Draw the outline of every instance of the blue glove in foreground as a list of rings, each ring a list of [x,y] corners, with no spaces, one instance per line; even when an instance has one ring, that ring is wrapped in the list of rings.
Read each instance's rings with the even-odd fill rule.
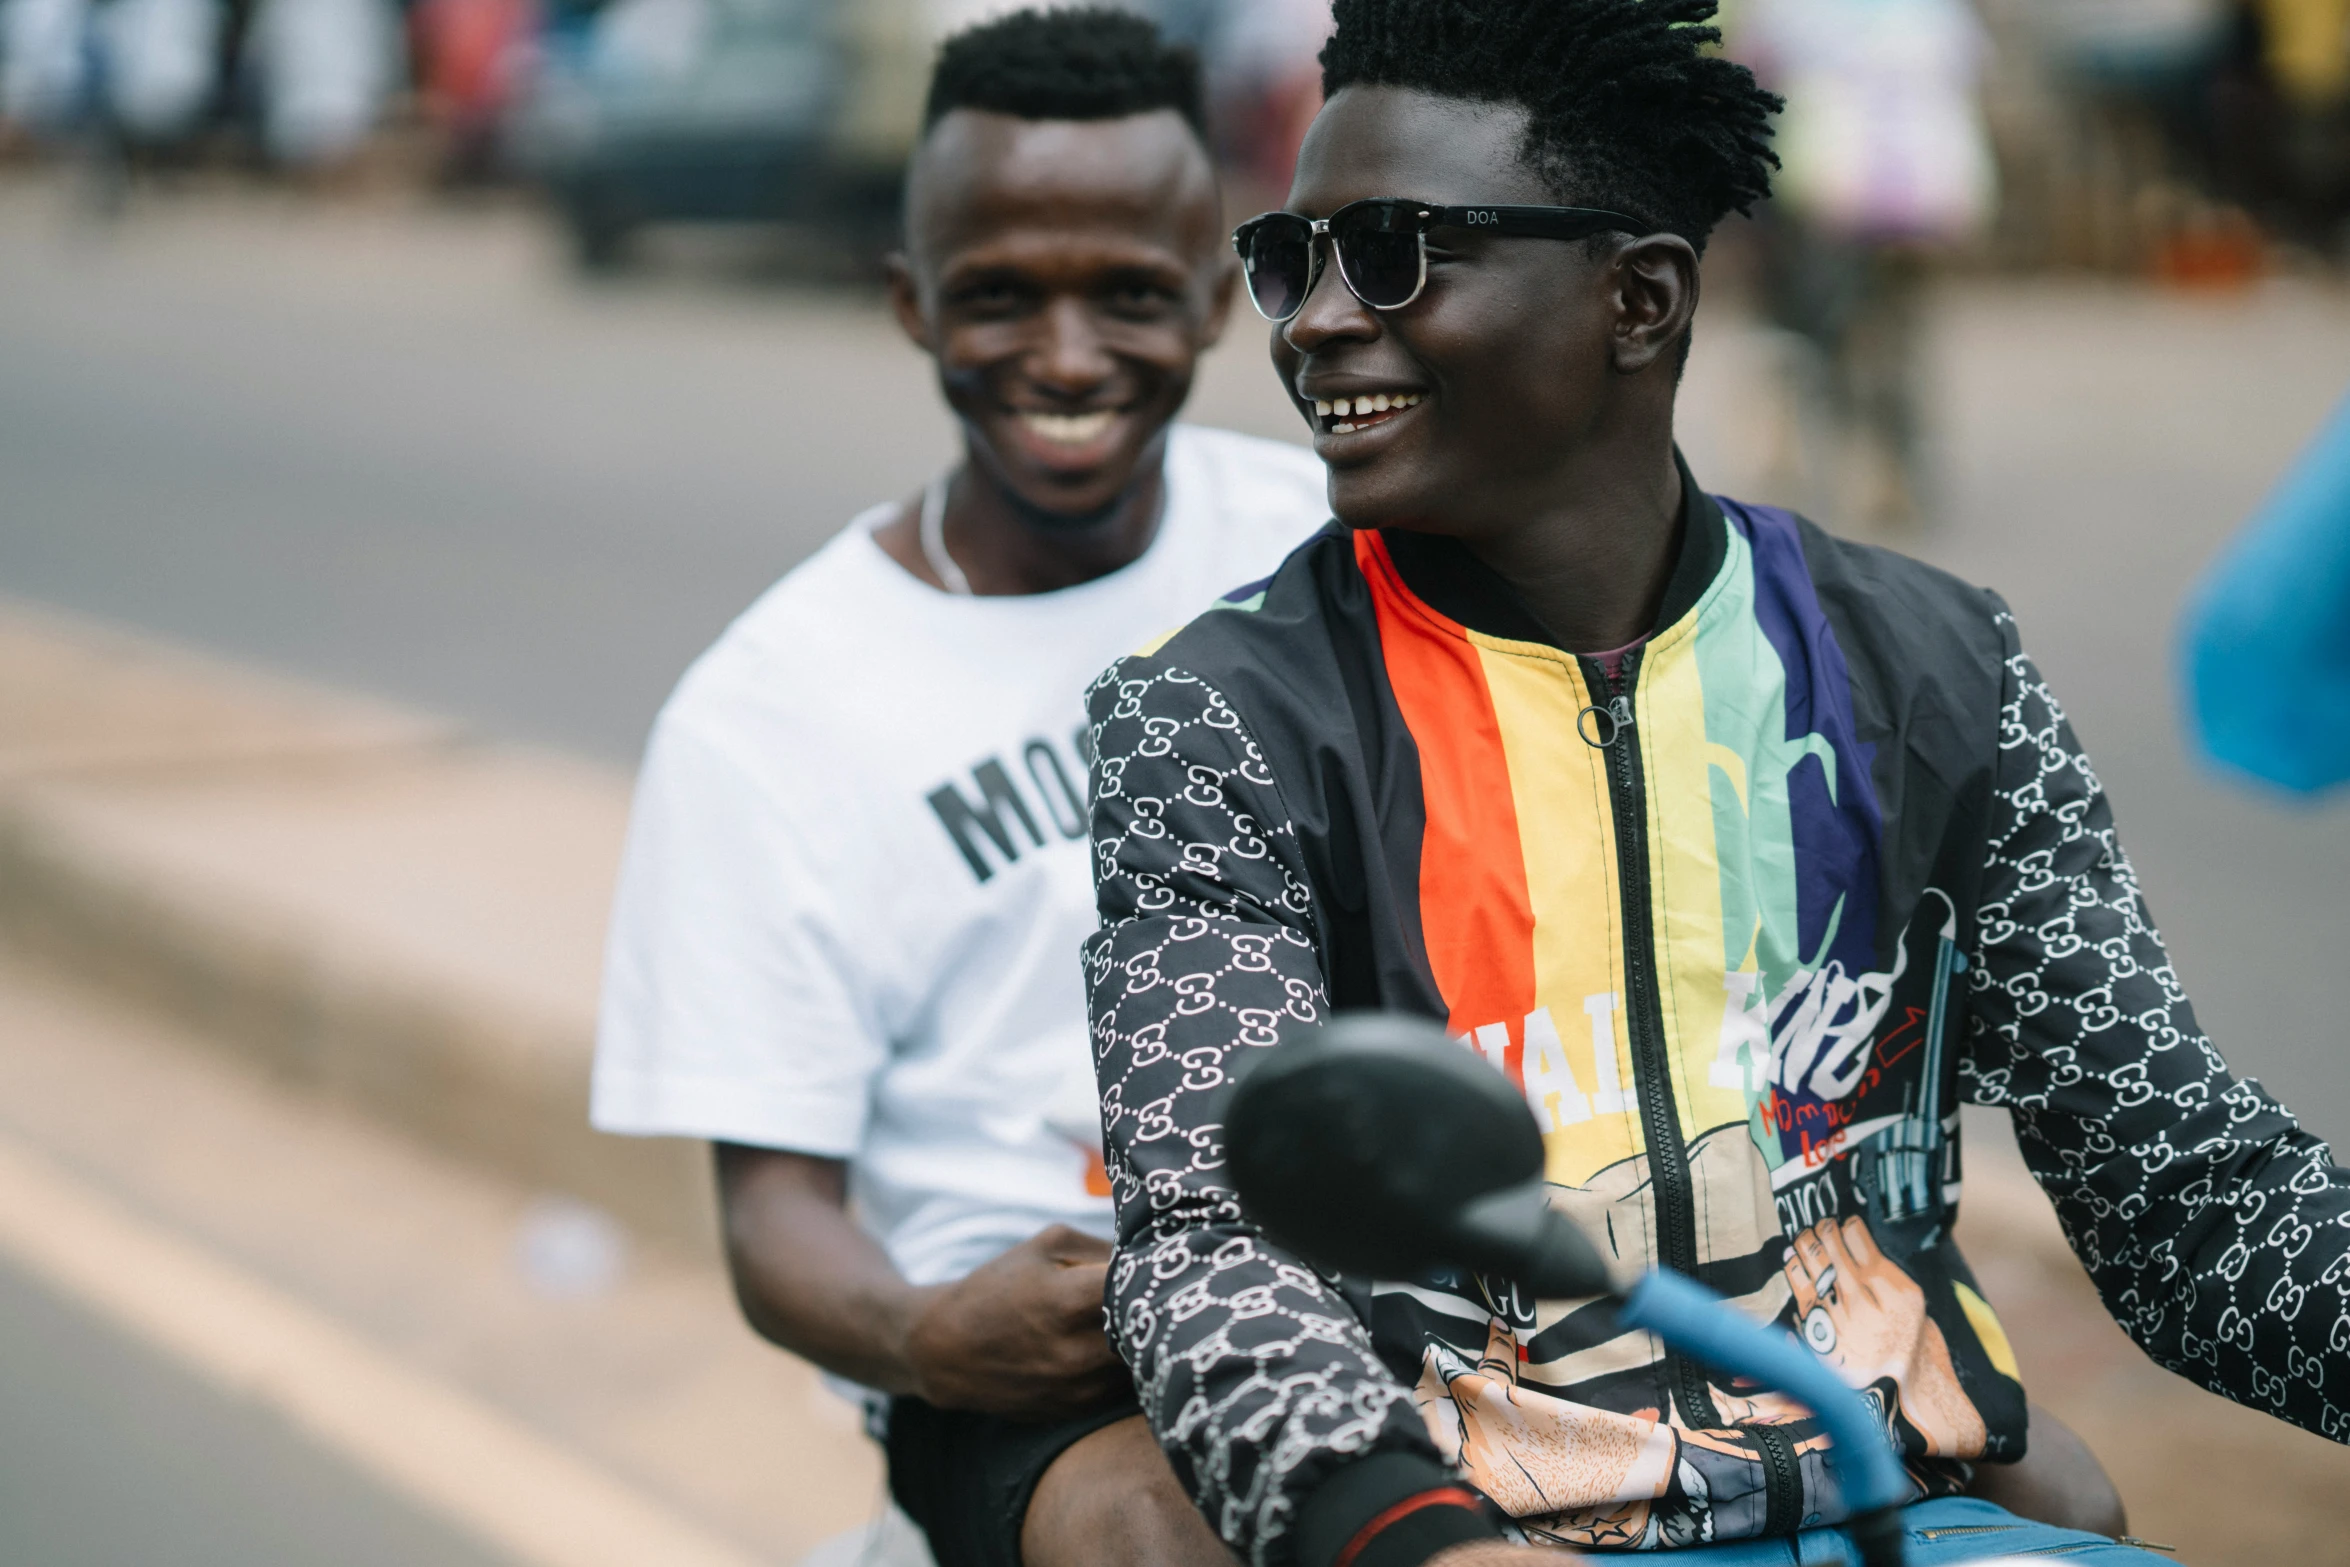
[[[2346,401],[2247,529],[2235,540],[2199,586],[2185,613],[2181,653],[2192,723],[2209,755],[2222,764],[2298,793],[2317,793],[2350,779],[2350,401]]]

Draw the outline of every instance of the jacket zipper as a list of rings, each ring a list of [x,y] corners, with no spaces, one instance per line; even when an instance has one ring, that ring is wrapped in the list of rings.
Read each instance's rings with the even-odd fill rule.
[[[1913,1531],[1920,1540],[1931,1544],[1941,1540],[2013,1531],[2025,1527],[2020,1524],[1993,1524],[1931,1527]],[[2012,1554],[2023,1555],[2043,1555],[2066,1554],[2091,1548],[2094,1542],[2068,1542],[2057,1545],[2031,1548]],[[2111,1537],[2113,1544],[2152,1551],[2174,1552],[2176,1547],[2149,1541],[2127,1534]]]
[[[1668,1069],[1657,986],[1645,826],[1644,772],[1631,700],[1642,652],[1627,653],[1613,678],[1593,660],[1582,660],[1588,684],[1607,688],[1609,733],[1595,742],[1609,755],[1609,791],[1614,821],[1624,935],[1626,1021],[1657,1202],[1659,1258],[1663,1265],[1693,1280],[1698,1274],[1693,1187]],[[1698,1365],[1668,1350],[1664,1374],[1685,1428],[1718,1429],[1723,1423]],[[1800,1489],[1800,1476],[1783,1476],[1773,1464],[1768,1512],[1776,1516],[1786,1503],[1779,1493],[1784,1478]]]
[[[1753,1425],[1746,1430],[1762,1459],[1765,1475],[1765,1515],[1763,1533],[1767,1536],[1786,1536],[1798,1533],[1802,1522],[1802,1488],[1800,1464],[1791,1435],[1777,1426]]]

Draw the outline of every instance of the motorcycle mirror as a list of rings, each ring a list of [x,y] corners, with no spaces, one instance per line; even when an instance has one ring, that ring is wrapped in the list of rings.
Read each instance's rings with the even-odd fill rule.
[[[1427,1020],[1389,1013],[1357,1013],[1291,1038],[1256,1058],[1235,1090],[1224,1125],[1225,1155],[1244,1210],[1275,1241],[1321,1268],[1371,1278],[1403,1280],[1449,1264],[1510,1277],[1542,1299],[1584,1298],[1613,1291],[1605,1266],[1581,1231],[1548,1203],[1542,1136],[1518,1089]]]

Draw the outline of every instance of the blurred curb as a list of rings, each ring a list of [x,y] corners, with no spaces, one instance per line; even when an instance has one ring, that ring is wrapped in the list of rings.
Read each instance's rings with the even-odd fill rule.
[[[627,782],[616,774],[558,758],[471,741],[450,725],[370,701],[307,688],[44,611],[0,601],[0,939],[93,988],[158,1011],[218,1048],[469,1159],[608,1208],[636,1227],[707,1250],[713,1239],[706,1154],[696,1142],[603,1137],[585,1121],[601,931],[626,815]]]

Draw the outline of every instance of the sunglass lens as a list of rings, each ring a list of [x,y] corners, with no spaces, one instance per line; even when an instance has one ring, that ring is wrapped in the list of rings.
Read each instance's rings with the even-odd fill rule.
[[[1348,283],[1363,302],[1377,309],[1395,309],[1414,298],[1421,284],[1421,250],[1416,211],[1401,204],[1365,204],[1344,215],[1334,227],[1334,239]]]
[[[1238,233],[1238,247],[1253,302],[1260,312],[1273,321],[1287,321],[1301,308],[1309,289],[1312,257],[1311,228],[1305,220],[1286,214],[1270,214],[1245,224]]]

